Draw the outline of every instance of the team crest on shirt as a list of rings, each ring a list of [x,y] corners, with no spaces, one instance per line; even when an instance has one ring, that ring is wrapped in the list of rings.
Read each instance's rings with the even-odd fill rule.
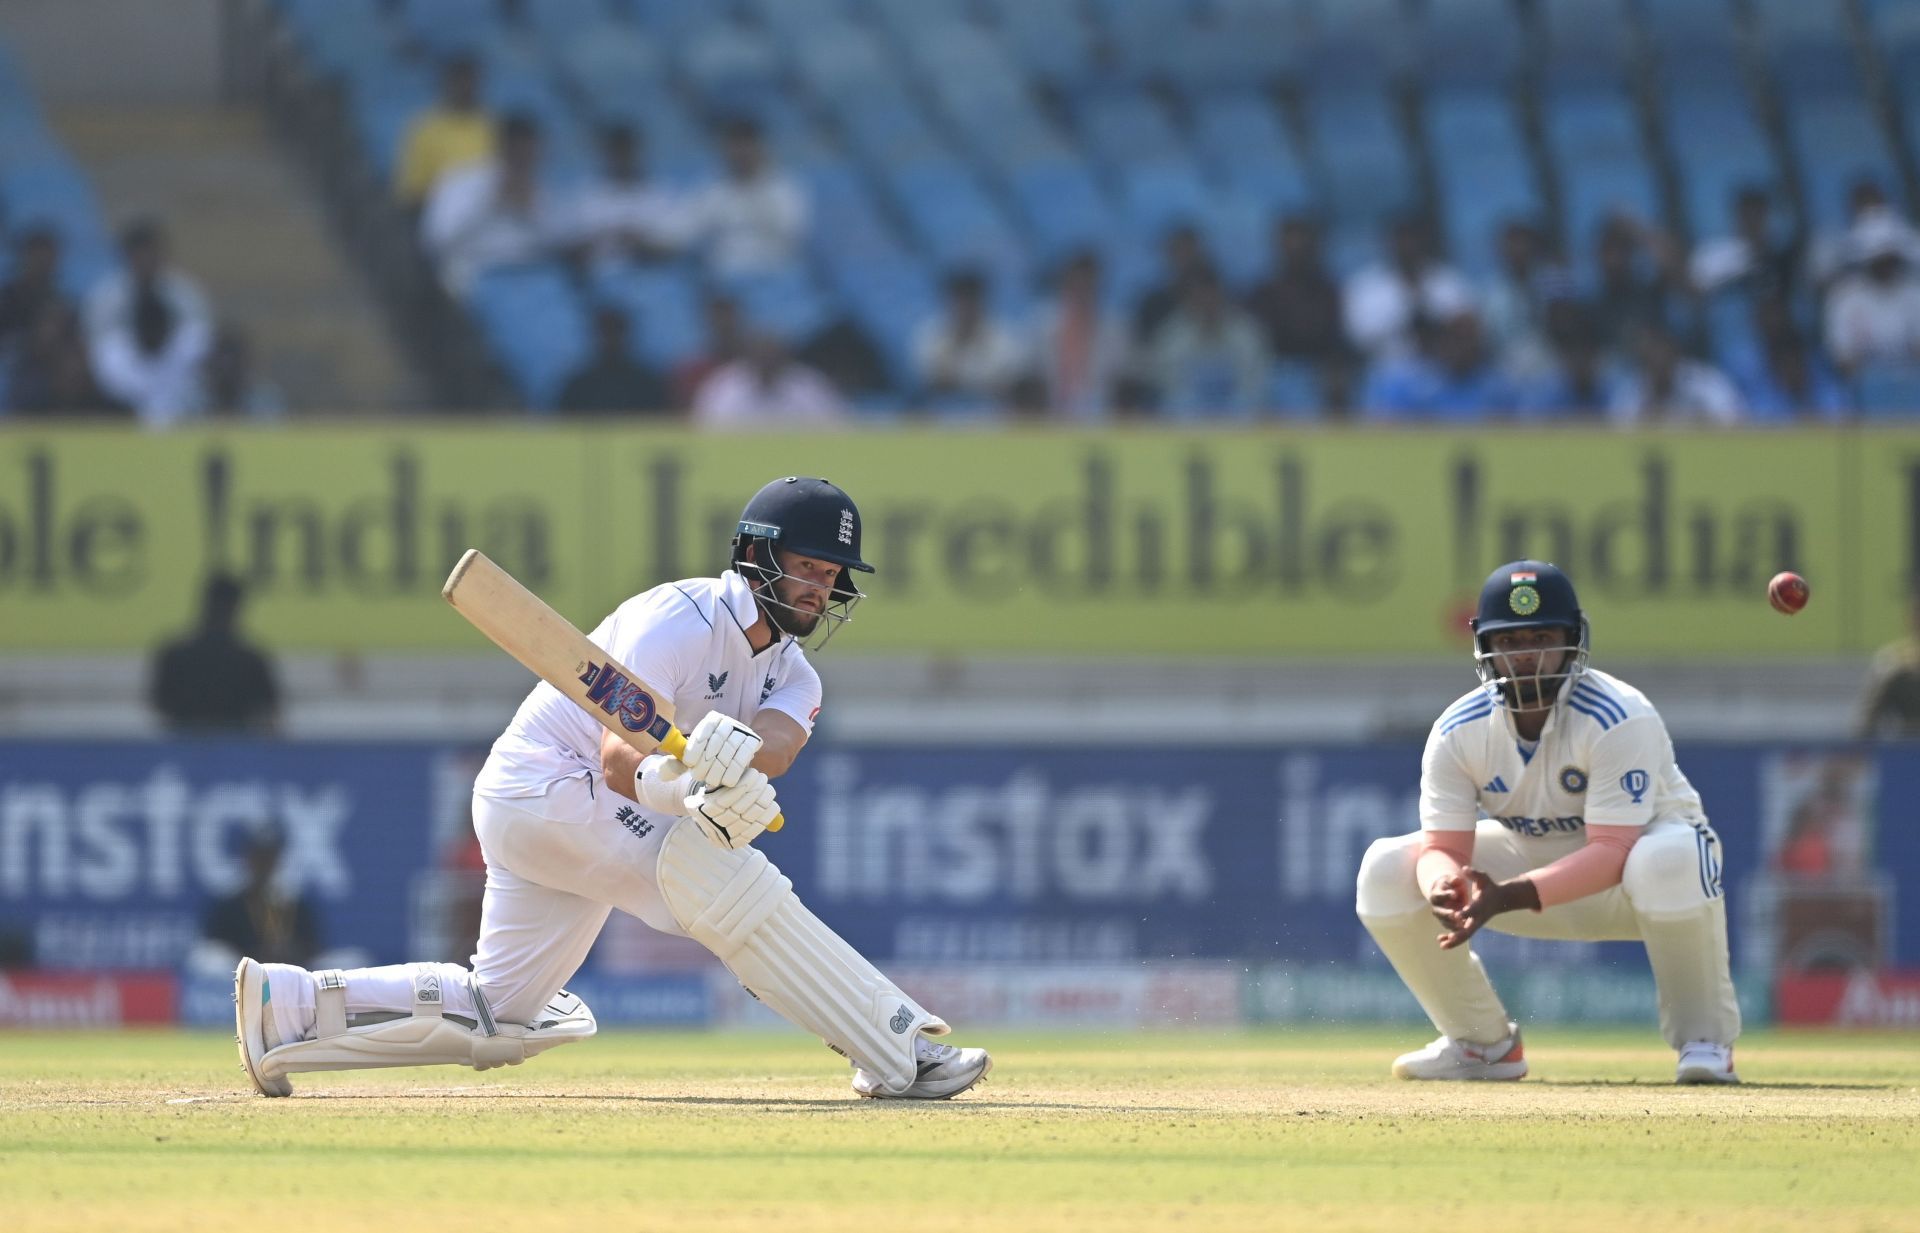
[[[717,698],[724,687],[730,672],[724,671],[718,674],[708,674],[707,679],[710,691],[706,698],[710,700]]]
[[[1588,784],[1588,776],[1586,772],[1576,767],[1569,766],[1562,769],[1559,774],[1559,783],[1563,790],[1570,794],[1581,794],[1586,791]]]
[[[1509,597],[1509,604],[1512,611],[1521,616],[1531,615],[1540,608],[1541,601],[1539,593],[1536,588],[1530,585],[1520,585],[1513,588]]]
[[[772,675],[768,675],[765,679],[760,695],[760,702],[764,703],[766,700],[775,689],[775,680]]]

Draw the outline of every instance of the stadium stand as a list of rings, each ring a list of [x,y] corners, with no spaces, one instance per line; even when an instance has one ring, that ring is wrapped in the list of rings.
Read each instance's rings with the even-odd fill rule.
[[[1904,213],[1920,148],[1920,19],[1912,5],[1835,0],[275,0],[285,37],[317,79],[337,87],[371,185],[387,179],[407,120],[429,102],[439,59],[463,51],[484,65],[488,106],[535,116],[548,136],[547,177],[561,190],[590,166],[591,133],[610,118],[638,126],[654,176],[685,191],[723,174],[715,119],[748,115],[763,128],[773,164],[801,186],[811,206],[800,268],[734,291],[753,324],[798,346],[834,327],[863,332],[885,361],[882,385],[853,391],[870,411],[897,409],[910,394],[905,340],[934,307],[939,280],[960,268],[984,272],[998,316],[1029,325],[1054,271],[1087,249],[1105,257],[1104,294],[1123,316],[1158,279],[1159,237],[1173,226],[1196,226],[1227,287],[1243,296],[1269,272],[1269,224],[1281,214],[1319,217],[1338,277],[1378,257],[1383,224],[1409,213],[1430,217],[1449,263],[1480,284],[1495,276],[1500,229],[1514,219],[1539,223],[1566,274],[1551,295],[1591,279],[1595,236],[1620,214],[1678,253],[1732,231],[1731,200],[1744,187],[1767,189],[1803,242],[1844,236],[1856,220],[1849,188],[1867,177]],[[550,402],[561,357],[582,354],[590,306],[605,298],[631,310],[641,353],[669,368],[700,351],[699,299],[714,278],[697,242],[668,260],[617,274],[581,275],[557,260],[487,280],[462,306],[529,407]],[[1751,326],[1706,303],[1677,315],[1686,343],[1703,357],[1752,352]],[[1293,411],[1317,393],[1296,366],[1276,367],[1269,395]],[[1802,300],[1789,319],[1806,345],[1818,349],[1818,304]],[[1874,379],[1874,407],[1900,401],[1905,384]]]

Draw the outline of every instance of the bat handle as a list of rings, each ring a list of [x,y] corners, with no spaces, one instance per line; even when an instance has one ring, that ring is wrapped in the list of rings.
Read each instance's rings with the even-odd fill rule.
[[[664,735],[660,736],[658,741],[660,749],[672,757],[679,758],[684,755],[686,748],[686,737],[678,728],[669,724]],[[784,827],[784,815],[777,815],[766,827],[767,832],[778,832]]]

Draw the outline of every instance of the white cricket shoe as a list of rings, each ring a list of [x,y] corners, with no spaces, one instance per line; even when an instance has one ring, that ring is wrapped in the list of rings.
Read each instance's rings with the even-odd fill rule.
[[[250,958],[243,958],[237,966],[234,981],[234,995],[237,1044],[242,1066],[256,1090],[265,1097],[284,1097],[292,1095],[291,1082],[285,1076],[268,1077],[261,1064],[267,1052],[281,1043],[269,1006],[270,990],[267,974],[261,964]]]
[[[916,1038],[917,1079],[903,1092],[895,1094],[885,1091],[878,1076],[856,1065],[852,1081],[854,1092],[864,1098],[934,1100],[948,1099],[970,1089],[990,1072],[993,1062],[985,1049],[962,1048],[934,1042],[922,1036]]]
[[[1741,1083],[1734,1069],[1732,1047],[1706,1041],[1689,1041],[1680,1049],[1675,1082],[1682,1085],[1713,1084],[1728,1085]]]
[[[1409,1080],[1478,1081],[1519,1080],[1529,1072],[1518,1026],[1509,1022],[1509,1036],[1497,1043],[1482,1046],[1443,1035],[1424,1048],[1398,1057],[1391,1066],[1394,1077]]]

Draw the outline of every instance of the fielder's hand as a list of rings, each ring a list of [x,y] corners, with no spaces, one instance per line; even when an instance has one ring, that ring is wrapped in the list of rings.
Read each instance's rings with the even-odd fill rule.
[[[751,728],[737,720],[718,712],[711,712],[704,716],[687,736],[686,749],[681,758],[697,780],[713,788],[731,787],[741,781],[764,741]]]
[[[1440,935],[1438,941],[1441,948],[1450,949],[1463,945],[1493,917],[1508,911],[1539,908],[1540,904],[1537,890],[1529,879],[1517,878],[1507,882],[1495,882],[1482,871],[1467,867],[1458,875],[1436,886],[1428,899],[1449,931]],[[1444,898],[1449,906],[1441,905]]]
[[[722,788],[704,784],[685,800],[689,815],[707,837],[724,848],[735,849],[751,844],[780,813],[774,788],[762,772],[748,769],[734,786]]]

